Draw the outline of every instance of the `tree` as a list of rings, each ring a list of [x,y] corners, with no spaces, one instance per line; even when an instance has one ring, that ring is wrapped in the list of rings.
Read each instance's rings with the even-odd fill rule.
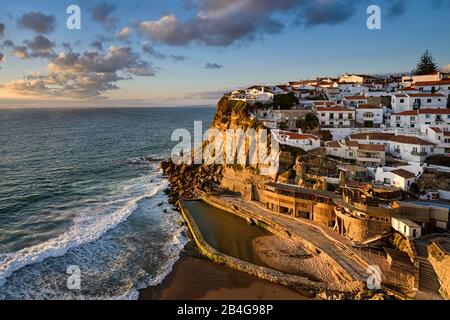
[[[413,73],[415,74],[413,75],[424,75],[436,72],[438,71],[438,68],[431,54],[428,49],[421,57],[419,62],[416,68]]]
[[[288,110],[295,106],[295,105],[299,103],[299,99],[296,97],[294,93],[290,92],[287,94],[281,94],[275,95],[274,99],[273,100],[273,104],[275,108],[280,107],[281,110]]]

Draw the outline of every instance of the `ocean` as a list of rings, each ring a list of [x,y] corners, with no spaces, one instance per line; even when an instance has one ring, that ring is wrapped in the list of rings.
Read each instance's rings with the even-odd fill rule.
[[[212,107],[180,108],[120,108],[0,110],[0,299],[137,299],[139,289],[159,284],[170,271],[188,240],[179,224],[180,216],[169,204],[164,191],[168,186],[159,169],[160,160],[169,157],[171,149],[178,143],[170,141],[173,130],[183,128],[193,131],[193,121],[203,121],[204,130],[208,128],[215,111]]]

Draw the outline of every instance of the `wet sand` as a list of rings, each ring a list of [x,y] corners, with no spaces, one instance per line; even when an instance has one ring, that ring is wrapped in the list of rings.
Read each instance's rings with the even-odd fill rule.
[[[315,298],[307,293],[301,293],[293,289],[261,280],[246,274],[209,261],[201,258],[183,254],[171,273],[160,285],[141,290],[139,299],[144,300],[307,300]]]

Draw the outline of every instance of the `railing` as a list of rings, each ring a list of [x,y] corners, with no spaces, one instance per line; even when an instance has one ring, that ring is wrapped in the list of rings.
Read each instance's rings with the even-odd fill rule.
[[[413,151],[412,150],[411,155],[418,156],[426,156],[429,154],[426,152]]]

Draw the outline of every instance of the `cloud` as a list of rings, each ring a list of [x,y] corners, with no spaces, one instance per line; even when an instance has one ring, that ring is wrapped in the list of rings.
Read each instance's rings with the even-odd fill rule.
[[[356,12],[356,0],[328,0],[308,1],[304,1],[300,1],[300,7],[297,24],[302,24],[306,26],[329,25],[336,25],[344,22],[350,19]]]
[[[224,66],[216,63],[206,63],[204,67],[206,69],[222,69],[223,67]]]
[[[142,50],[149,55],[158,59],[166,59],[167,56],[164,54],[158,51],[149,43],[145,43],[142,47]]]
[[[47,73],[43,74],[32,73],[19,80],[9,82],[2,85],[7,90],[25,95],[61,97],[70,98],[101,98],[103,93],[113,90],[119,89],[118,81],[132,79],[133,76],[155,76],[155,71],[149,63],[141,60],[138,54],[133,51],[130,47],[111,47],[105,53],[101,53],[93,51],[87,51],[82,54],[74,52],[62,52],[53,58],[47,67]]]
[[[5,31],[5,24],[1,23],[0,24],[0,37],[1,39],[4,35]]]
[[[93,48],[99,51],[103,51],[103,45],[101,41],[96,40],[94,41],[89,45]]]
[[[175,62],[182,62],[187,60],[188,58],[186,56],[178,55],[170,55],[171,59]]]
[[[9,40],[5,40],[2,45],[3,48],[11,49],[11,55],[18,58],[23,59],[25,59],[29,57],[27,49],[25,46],[16,46],[13,41]]]
[[[14,42],[10,40],[5,40],[2,45],[3,48],[11,49],[11,55],[21,59],[34,58],[46,58],[50,59],[56,56],[54,51],[55,43],[50,40],[44,36],[40,35],[36,35],[32,40],[24,40],[22,45],[19,46],[14,44]]]
[[[33,57],[38,58],[36,57],[45,58],[51,58],[55,56],[53,49],[55,45],[55,43],[50,41],[49,39],[44,36],[40,35],[36,35],[31,41],[27,40],[24,41],[25,46],[26,44],[27,49],[31,51],[31,52],[30,56]]]
[[[387,17],[391,18],[395,18],[400,16],[404,14],[406,11],[406,5],[405,0],[392,0],[389,4],[387,15]]]
[[[120,32],[116,33],[116,38],[120,40],[125,40],[129,38],[131,31],[131,29],[127,27],[124,27]]]
[[[106,2],[101,2],[94,7],[91,16],[93,20],[100,23],[105,27],[109,29],[114,27],[117,24],[118,20],[117,18],[112,16],[111,14],[116,10],[116,6],[112,4],[110,4]]]
[[[450,73],[450,64],[447,65],[441,68],[441,71],[445,73]]]
[[[279,34],[285,27],[285,23],[294,22],[298,25],[312,26],[321,25],[334,25],[342,23],[350,19],[356,13],[356,6],[359,2],[355,0],[276,0],[198,0],[188,2],[190,8],[196,8],[197,12],[195,16],[181,20],[173,14],[166,14],[158,20],[152,20],[142,21],[138,24],[138,28],[142,35],[151,40],[173,46],[183,46],[191,44],[199,44],[211,46],[225,47],[235,43],[249,41],[268,35]],[[290,12],[294,13],[294,21],[289,21],[284,18]]]
[[[17,21],[17,23],[20,28],[33,30],[35,33],[39,33],[46,34],[53,32],[55,29],[56,24],[56,20],[55,16],[51,15],[46,15],[40,12],[36,12],[32,11],[34,12],[29,12],[22,15]]]

